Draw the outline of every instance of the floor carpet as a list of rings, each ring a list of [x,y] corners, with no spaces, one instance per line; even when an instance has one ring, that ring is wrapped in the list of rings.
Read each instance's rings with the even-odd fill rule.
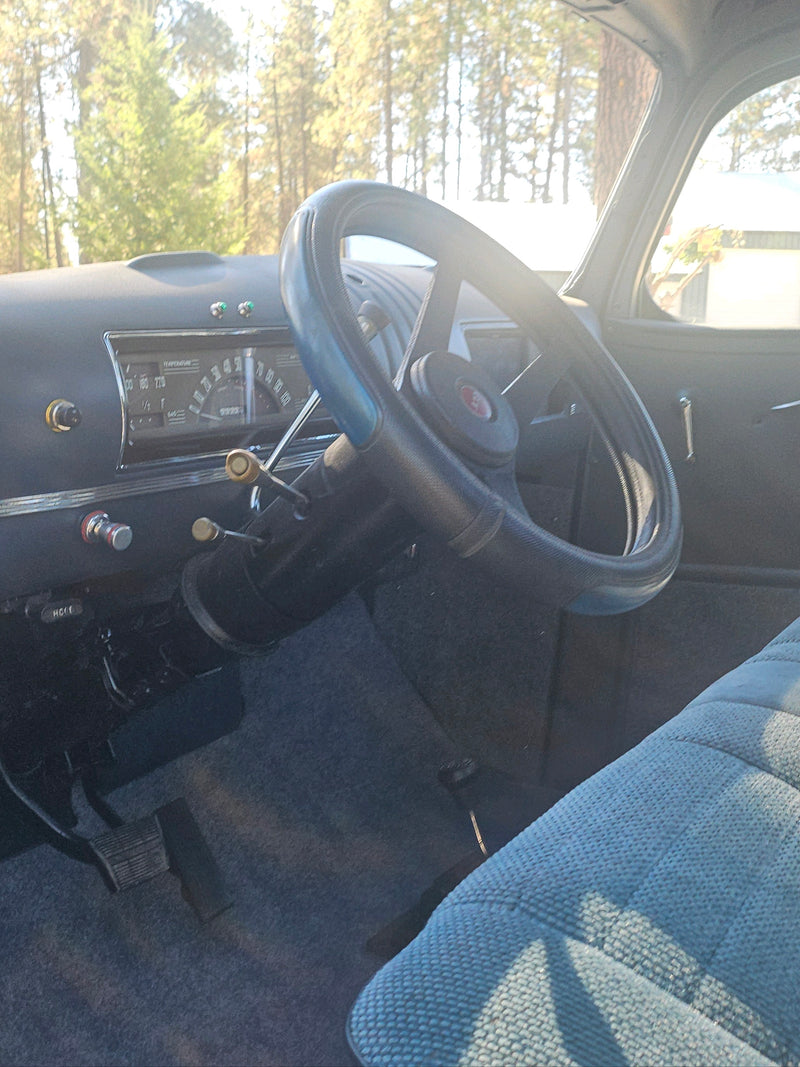
[[[199,925],[169,874],[114,897],[107,892],[97,873],[44,846],[3,864],[0,1062],[10,1064],[338,1064],[350,1062],[344,1039],[345,1014],[361,986],[379,964],[364,949],[368,937],[415,901],[433,879],[476,847],[467,820],[435,778],[440,763],[458,756],[375,633],[361,602],[353,597],[266,658],[243,662],[240,673],[247,711],[242,729],[117,791],[110,799],[126,817],[140,816],[180,794],[187,799],[234,892],[235,906],[205,927]]]

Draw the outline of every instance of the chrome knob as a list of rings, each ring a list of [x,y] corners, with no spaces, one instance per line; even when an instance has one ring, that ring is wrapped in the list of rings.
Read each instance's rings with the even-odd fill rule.
[[[86,515],[81,524],[81,537],[87,544],[104,543],[116,551],[124,551],[130,546],[133,536],[132,528],[126,524],[113,522],[105,512],[99,510]]]

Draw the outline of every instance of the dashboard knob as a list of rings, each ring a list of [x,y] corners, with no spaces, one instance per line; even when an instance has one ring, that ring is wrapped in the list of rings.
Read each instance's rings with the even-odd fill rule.
[[[45,420],[50,429],[56,432],[65,432],[80,425],[83,418],[78,406],[63,398],[54,400],[48,405],[45,415]]]
[[[192,537],[197,541],[203,543],[207,543],[218,539],[223,531],[219,525],[208,517],[202,516],[194,521],[191,529]]]
[[[211,304],[209,309],[212,316],[218,319],[221,319],[227,310],[227,303],[223,301],[216,301]]]
[[[228,478],[235,482],[246,484],[252,484],[256,482],[262,472],[262,466],[254,454],[244,449],[235,449],[227,454],[225,468]]]
[[[81,524],[81,536],[87,544],[104,543],[116,551],[124,551],[130,546],[133,536],[132,528],[126,524],[113,522],[105,512],[98,510],[85,516]]]
[[[255,305],[253,301],[247,300],[248,301],[243,301],[239,304],[237,309],[240,316],[247,319],[253,313]]]
[[[261,549],[268,544],[267,540],[238,531],[229,530],[204,515],[194,521],[191,530],[193,538],[197,541],[203,543],[209,543],[227,537],[246,542]]]

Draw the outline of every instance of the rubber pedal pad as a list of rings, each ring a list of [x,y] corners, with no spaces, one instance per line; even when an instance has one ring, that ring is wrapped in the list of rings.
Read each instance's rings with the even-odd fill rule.
[[[209,921],[231,906],[234,900],[227,890],[222,874],[202,833],[184,798],[179,798],[156,810],[155,816],[162,832],[171,871],[181,880],[183,895],[195,910],[201,922]]]
[[[161,827],[155,813],[151,815],[96,836],[89,843],[111,888],[115,891],[122,891],[149,880],[170,869],[170,861]]]

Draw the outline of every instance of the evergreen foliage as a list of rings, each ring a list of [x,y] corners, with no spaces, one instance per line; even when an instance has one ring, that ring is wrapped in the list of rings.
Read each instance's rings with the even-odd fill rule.
[[[567,201],[581,185],[593,191],[600,33],[553,0],[283,0],[261,24],[254,9],[246,27],[228,25],[218,0],[9,0],[0,7],[0,185],[5,210],[0,218],[0,271],[131,256],[166,249],[205,247],[218,252],[276,250],[284,226],[305,195],[329,181],[347,177],[379,178],[434,196],[500,200]],[[732,120],[729,138],[733,166],[773,150],[786,122],[799,123],[796,90],[774,116],[770,145],[758,145],[755,129],[766,117],[757,108]]]
[[[220,130],[209,127],[204,103],[198,91],[192,88],[179,97],[174,87],[178,55],[147,13],[137,10],[106,43],[105,52],[92,71],[84,96],[85,116],[75,134],[76,158],[85,183],[85,194],[78,198],[75,227],[83,259],[90,261],[132,257],[143,253],[204,247],[211,235],[220,251],[229,251],[236,247],[237,235],[226,207],[230,198],[226,170],[218,171],[210,165],[220,159]]]

